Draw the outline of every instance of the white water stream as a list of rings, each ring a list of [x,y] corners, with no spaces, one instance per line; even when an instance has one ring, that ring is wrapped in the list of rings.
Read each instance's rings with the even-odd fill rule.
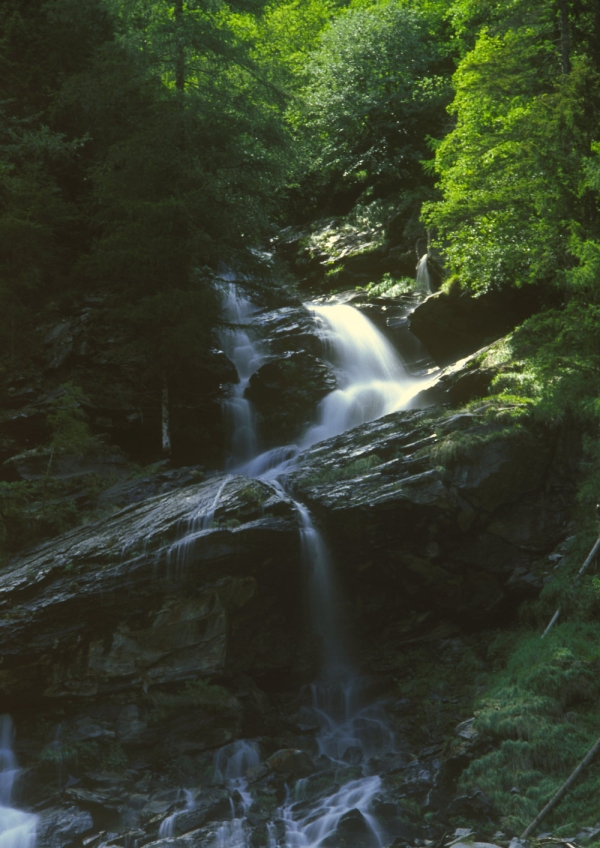
[[[309,723],[318,725],[317,743],[319,755],[344,768],[351,762],[363,766],[363,776],[352,779],[329,794],[310,801],[305,798],[306,780],[298,781],[278,813],[279,827],[273,822],[268,826],[269,848],[318,848],[332,843],[341,820],[350,813],[361,830],[360,845],[381,848],[383,836],[370,808],[381,787],[381,777],[367,773],[369,759],[395,751],[395,739],[380,705],[366,698],[364,682],[351,665],[347,650],[341,598],[327,547],[306,506],[297,501],[303,559],[308,576],[311,623],[321,645],[321,673],[310,689],[310,700],[306,707]],[[308,428],[299,443],[257,454],[256,417],[244,394],[251,376],[264,360],[250,336],[240,327],[228,334],[226,351],[237,366],[241,379],[225,410],[233,426],[232,463],[236,472],[274,481],[279,486],[278,476],[291,467],[300,452],[321,441],[396,410],[408,408],[416,394],[429,384],[432,379],[413,377],[391,344],[358,309],[346,304],[309,305],[319,324],[326,355],[335,371],[338,386],[319,403],[316,423]],[[247,742],[239,742],[220,751],[216,764],[218,773],[226,780],[233,798],[231,819],[220,827],[215,838],[215,848],[248,848],[249,832],[245,819],[253,801],[245,775],[249,767],[259,764],[258,751]],[[254,311],[249,303],[230,291],[227,306],[229,320],[245,324]]]
[[[299,453],[317,443],[340,434],[354,427],[401,409],[408,409],[416,395],[432,383],[431,376],[419,377],[412,375],[392,345],[367,317],[352,305],[336,303],[323,305],[308,305],[318,321],[326,359],[330,361],[336,375],[338,387],[327,395],[319,404],[316,423],[308,428],[298,444],[282,446],[260,454],[249,461],[238,465],[236,471],[252,476],[270,479],[276,478],[292,465]]]
[[[36,841],[37,816],[11,807],[12,796],[15,781],[19,773],[18,765],[13,750],[13,732],[12,721],[8,715],[2,715],[0,719],[0,848],[34,848]]]
[[[250,461],[257,453],[257,437],[256,416],[252,405],[244,396],[251,377],[261,366],[264,360],[258,345],[252,341],[250,335],[242,328],[249,323],[256,310],[249,300],[240,295],[235,284],[231,283],[228,287],[224,305],[224,316],[231,326],[220,333],[220,340],[224,351],[235,366],[239,376],[239,381],[234,387],[231,395],[223,403],[225,422],[231,436],[229,467],[236,467],[241,463]]]
[[[416,273],[416,288],[424,295],[428,295],[432,293],[431,280],[428,263],[428,255],[426,252],[418,262]]]

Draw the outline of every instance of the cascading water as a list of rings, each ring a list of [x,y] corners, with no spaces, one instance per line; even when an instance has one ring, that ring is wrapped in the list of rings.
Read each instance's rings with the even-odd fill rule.
[[[183,809],[178,810],[163,820],[159,828],[158,837],[169,837],[174,835],[176,822],[181,813],[193,810],[195,805],[195,801],[192,792],[185,789],[180,791],[186,804]]]
[[[429,270],[428,261],[429,257],[428,253],[425,253],[418,262],[416,273],[416,289],[426,296],[432,293],[431,280]]]
[[[382,835],[375,817],[370,814],[369,809],[381,786],[381,779],[375,775],[363,779],[351,781],[307,810],[305,804],[303,812],[297,815],[297,808],[302,808],[302,802],[295,802],[290,798],[282,809],[281,813],[285,828],[285,837],[284,848],[318,848],[335,834],[342,817],[352,810],[358,812],[362,818],[363,826],[360,843],[363,848],[379,848],[383,845]],[[282,848],[280,843],[272,834],[269,848]]]
[[[412,398],[422,387],[423,381],[411,376],[391,344],[360,311],[347,304],[324,305],[311,308],[322,324],[326,353],[336,370],[339,387],[324,398],[318,410],[318,423],[307,430],[301,442],[301,448],[306,448],[320,441],[330,438],[356,426],[407,406]]]
[[[216,511],[223,493],[231,477],[225,476],[215,495],[209,501],[198,504],[194,515],[186,522],[181,530],[181,536],[169,549],[167,566],[172,577],[177,579],[186,567],[193,550],[197,538],[212,527]]]
[[[368,772],[371,758],[395,751],[394,735],[388,725],[382,707],[365,696],[365,684],[352,666],[346,644],[341,601],[327,547],[306,506],[297,502],[303,558],[309,579],[310,609],[314,631],[320,639],[322,658],[321,673],[308,692],[309,725],[318,725],[317,743],[319,755],[343,773],[350,763],[363,766],[363,777],[350,779],[327,796],[309,800],[288,788],[286,801],[279,811],[279,827],[272,823],[268,826],[269,848],[317,848],[332,841],[343,817],[351,813],[360,819],[362,829],[361,846],[380,848],[383,836],[370,808],[381,787],[381,778]],[[251,376],[265,360],[243,327],[250,319],[254,308],[230,287],[225,312],[229,321],[238,327],[222,334],[223,347],[238,370],[240,380],[225,407],[232,429],[232,449],[229,467],[250,476],[268,478],[280,487],[279,476],[290,467],[301,450],[354,427],[410,405],[411,400],[431,379],[412,376],[390,343],[359,310],[346,304],[310,305],[320,325],[326,354],[336,372],[338,386],[319,405],[316,424],[308,428],[298,445],[288,445],[257,456],[256,422],[251,404],[243,397]],[[228,784],[231,800],[231,819],[220,826],[215,835],[215,848],[247,848],[249,841],[247,815],[253,801],[245,773],[260,762],[257,747],[242,740],[220,750],[215,760],[216,773]]]
[[[322,400],[317,411],[317,422],[307,430],[298,445],[289,445],[273,449],[256,457],[239,468],[240,472],[257,477],[276,478],[291,466],[300,452],[319,442],[340,434],[351,428],[398,410],[409,408],[414,397],[432,382],[431,376],[421,377],[413,376],[385,336],[357,309],[347,304],[308,305],[319,321],[327,359],[332,363],[339,386]]]
[[[19,771],[15,755],[12,749],[13,733],[12,721],[8,715],[2,715],[0,719],[0,848],[34,848],[36,840],[37,816],[10,807],[14,784]]]
[[[321,639],[322,666],[319,677],[310,688],[311,702],[306,711],[319,728],[316,740],[319,756],[346,768],[350,762],[367,765],[371,757],[392,752],[394,748],[394,736],[386,723],[383,711],[377,703],[364,703],[363,682],[352,666],[347,652],[340,594],[337,588],[330,556],[323,538],[316,528],[306,507],[296,501],[300,520],[302,553],[309,580],[309,601],[313,630]],[[289,791],[285,803],[278,813],[286,831],[283,839],[278,839],[274,827],[270,831],[270,848],[318,848],[333,838],[342,819],[352,810],[362,824],[361,847],[378,848],[383,844],[381,831],[369,808],[381,788],[380,776],[366,774],[361,778],[350,780],[331,794],[311,804]]]
[[[260,757],[258,749],[255,743],[244,740],[239,740],[220,749],[217,753],[215,759],[215,769],[217,777],[225,782],[230,792],[231,819],[223,823],[216,832],[216,848],[245,848],[248,844],[248,831],[246,823],[247,814],[253,802],[252,796],[248,789],[247,773],[249,769],[254,768],[260,764]]]
[[[249,300],[240,295],[235,284],[231,283],[228,287],[224,308],[224,316],[233,327],[220,332],[220,340],[224,351],[235,366],[240,380],[233,388],[232,395],[223,402],[226,423],[231,434],[231,450],[228,466],[233,468],[252,459],[257,454],[257,432],[255,412],[251,403],[244,396],[251,377],[262,366],[263,358],[258,347],[242,327],[250,322],[255,309]]]

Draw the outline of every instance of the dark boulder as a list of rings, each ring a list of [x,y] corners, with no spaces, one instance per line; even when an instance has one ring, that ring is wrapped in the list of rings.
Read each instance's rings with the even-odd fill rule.
[[[252,376],[246,395],[253,403],[259,413],[261,438],[265,447],[270,447],[295,441],[313,421],[318,403],[323,397],[336,388],[336,379],[330,367],[322,360],[307,352],[299,351],[287,353],[276,359],[266,363]]]
[[[440,291],[426,299],[415,309],[410,318],[410,330],[424,345],[439,365],[446,365],[470,354],[505,335],[540,308],[544,293],[538,288],[532,286],[505,292],[487,292],[475,297],[454,287],[449,291]]]

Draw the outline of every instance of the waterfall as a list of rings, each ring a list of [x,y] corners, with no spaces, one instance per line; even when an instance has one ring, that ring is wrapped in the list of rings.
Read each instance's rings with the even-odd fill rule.
[[[36,841],[37,816],[10,807],[14,785],[19,772],[16,758],[12,749],[13,735],[12,721],[8,715],[2,715],[0,719],[0,848],[34,848]]]
[[[323,674],[327,677],[337,679],[347,674],[349,663],[346,650],[340,604],[340,593],[337,588],[329,553],[322,536],[315,527],[308,509],[302,504],[296,501],[296,507],[300,521],[300,533],[303,564],[308,577],[309,593],[309,608],[313,633],[321,638]]]
[[[411,376],[393,346],[368,318],[355,308],[345,303],[310,307],[321,323],[326,353],[336,372],[339,387],[327,395],[320,403],[317,423],[308,429],[301,441],[301,447],[305,448],[396,410],[407,407],[412,397],[421,390],[423,381]]]
[[[372,776],[361,779],[350,781],[338,790],[320,801],[301,817],[294,818],[294,804],[287,801],[281,811],[281,816],[285,826],[285,839],[284,848],[318,848],[323,844],[338,844],[324,841],[334,835],[342,817],[350,811],[358,811],[364,820],[365,830],[360,843],[363,848],[381,848],[383,842],[381,833],[376,820],[369,812],[369,808],[381,786],[381,779],[377,776]],[[280,848],[280,844],[272,835],[269,848]]]
[[[428,264],[429,255],[426,253],[421,258],[418,263],[416,273],[416,289],[426,296],[432,293],[431,281]]]
[[[197,507],[195,513],[187,520],[180,524],[180,537],[170,546],[167,557],[167,568],[172,579],[176,580],[180,579],[192,556],[196,541],[201,534],[211,529],[219,502],[224,491],[231,478],[228,474],[222,481],[215,494],[210,500],[201,502]]]
[[[260,763],[260,754],[255,743],[244,740],[239,740],[220,749],[215,756],[215,771],[218,778],[226,783],[230,793],[231,819],[225,822],[217,829],[215,843],[217,848],[247,848],[249,841],[249,835],[246,824],[247,815],[253,802],[252,796],[248,789],[247,773],[249,769],[257,767]]]
[[[286,833],[282,834],[274,822],[268,825],[269,848],[315,848],[331,842],[344,815],[351,813],[360,820],[364,848],[380,848],[384,839],[370,808],[381,787],[381,778],[368,773],[369,759],[395,751],[395,740],[381,705],[367,698],[365,682],[353,667],[349,655],[343,617],[343,605],[328,549],[306,506],[296,501],[303,559],[309,586],[309,604],[313,632],[319,637],[321,650],[321,672],[308,691],[307,724],[318,727],[317,742],[319,755],[344,769],[351,763],[362,768],[364,776],[350,780],[327,796],[311,802],[305,799],[305,780],[299,795],[289,790],[278,815]],[[243,396],[252,374],[264,360],[242,327],[223,337],[226,351],[238,369],[240,380],[226,406],[233,429],[232,460],[238,472],[269,480],[281,488],[280,476],[293,465],[300,451],[349,429],[410,405],[411,400],[430,380],[412,376],[391,344],[360,311],[346,304],[309,305],[319,323],[326,356],[336,373],[337,387],[320,402],[316,422],[306,430],[298,445],[286,445],[258,455],[255,420],[252,407]],[[227,784],[231,797],[231,819],[221,825],[215,835],[215,848],[247,848],[249,836],[245,820],[253,800],[246,777],[248,769],[259,763],[258,749],[249,742],[239,741],[220,750],[215,761],[216,772]],[[226,307],[228,317],[243,326],[253,313],[250,304],[230,291]]]
[[[431,376],[413,377],[395,349],[382,333],[358,309],[346,304],[329,304],[323,305],[307,304],[319,322],[325,357],[331,364],[336,374],[338,386],[321,401],[317,410],[317,422],[309,427],[297,445],[288,445],[272,449],[255,457],[238,468],[240,472],[256,477],[275,479],[292,466],[298,454],[316,443],[340,434],[354,427],[400,409],[408,409],[415,396],[432,382]]]
[[[231,434],[231,452],[228,464],[231,469],[242,463],[250,460],[257,454],[257,436],[256,415],[252,404],[244,396],[252,375],[263,365],[263,358],[258,347],[242,327],[250,322],[255,309],[250,301],[241,295],[233,282],[228,286],[224,307],[224,316],[233,327],[221,331],[220,340],[223,350],[236,367],[239,379],[238,383],[234,386],[230,397],[223,401],[224,416],[228,429]]]
[[[182,812],[190,811],[194,809],[195,805],[194,797],[191,791],[185,789],[180,791],[180,794],[185,802],[184,808],[175,812],[163,820],[160,825],[158,833],[158,836],[162,838],[169,837],[175,835],[175,826],[177,819]]]

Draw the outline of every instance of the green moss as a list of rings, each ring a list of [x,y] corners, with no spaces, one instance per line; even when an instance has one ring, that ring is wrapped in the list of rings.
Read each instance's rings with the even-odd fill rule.
[[[244,503],[252,505],[261,505],[267,499],[268,495],[264,488],[257,484],[250,484],[239,492],[239,499]]]
[[[345,466],[340,466],[333,468],[327,468],[319,472],[313,472],[308,474],[302,478],[302,483],[310,486],[323,485],[357,477],[365,474],[383,463],[377,455],[373,454],[366,457],[362,457]]]

